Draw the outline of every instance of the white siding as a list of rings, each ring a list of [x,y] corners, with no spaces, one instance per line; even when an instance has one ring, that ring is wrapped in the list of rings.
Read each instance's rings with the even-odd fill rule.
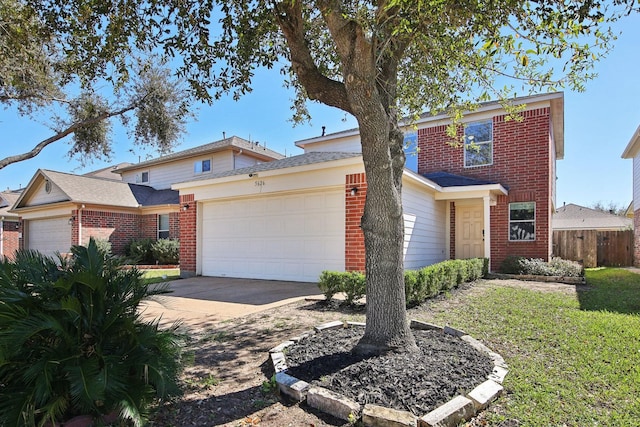
[[[239,169],[253,166],[261,162],[256,159],[242,154],[239,154],[234,156],[234,162],[235,166],[234,169]]]
[[[416,269],[442,261],[448,258],[448,254],[445,254],[446,242],[445,224],[446,220],[446,202],[435,200],[433,192],[405,180],[402,193],[405,228],[404,257],[405,269]]]
[[[51,188],[48,194],[45,189],[45,185],[46,181],[43,180],[38,186],[29,200],[27,206],[34,206],[52,203],[69,200],[68,196],[57,186],[51,182]]]
[[[360,153],[362,150],[359,135],[356,135],[348,137],[338,138],[326,141],[315,142],[304,147],[305,153],[312,152],[349,152]]]
[[[187,181],[191,179],[205,175],[201,173],[199,174],[194,173],[194,163],[209,159],[211,160],[211,173],[215,173],[227,171],[233,169],[233,154],[231,150],[227,151],[180,160],[124,172],[122,176],[124,182],[128,183],[149,185],[156,189],[168,189],[175,183]],[[145,171],[149,171],[149,183],[144,183],[140,182],[140,174]]]
[[[640,151],[633,159],[633,201],[634,207],[633,205],[634,212],[640,209]]]

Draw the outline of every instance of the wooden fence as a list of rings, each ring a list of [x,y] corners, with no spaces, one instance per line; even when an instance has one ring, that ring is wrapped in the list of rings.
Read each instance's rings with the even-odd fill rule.
[[[553,255],[564,259],[577,261],[583,264],[585,268],[600,266],[633,266],[633,241],[634,235],[633,230],[615,231],[575,230],[555,230],[553,234]]]

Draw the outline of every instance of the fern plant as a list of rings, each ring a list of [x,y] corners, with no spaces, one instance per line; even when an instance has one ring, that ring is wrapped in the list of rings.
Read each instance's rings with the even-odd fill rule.
[[[14,261],[0,260],[0,415],[0,427],[36,426],[63,421],[77,415],[91,415],[97,418],[116,411],[122,419],[129,419],[136,427],[143,424],[153,399],[178,394],[179,356],[180,347],[175,329],[159,330],[157,321],[146,322],[141,319],[138,308],[141,301],[153,295],[169,292],[166,287],[156,285],[152,288],[142,283],[139,271],[119,269],[117,262],[91,240],[87,247],[73,246],[71,259],[45,257],[37,252],[25,250],[17,253]]]

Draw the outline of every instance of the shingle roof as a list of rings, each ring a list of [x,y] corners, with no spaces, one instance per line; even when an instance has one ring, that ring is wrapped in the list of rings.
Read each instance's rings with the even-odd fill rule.
[[[69,201],[80,203],[135,208],[142,206],[149,206],[179,203],[179,193],[174,190],[156,190],[150,187],[116,181],[109,179],[78,175],[47,170],[39,170],[43,177],[49,180],[65,194]]]
[[[123,167],[115,171],[117,173],[149,166],[179,159],[191,157],[210,152],[220,151],[230,147],[235,147],[239,149],[245,150],[274,159],[283,159],[284,155],[269,149],[236,136],[233,136],[228,138],[199,146],[146,161],[129,166]]]
[[[266,171],[290,168],[320,163],[357,157],[361,157],[362,153],[336,152],[311,152],[308,153],[259,164],[244,168],[231,170],[189,180],[183,182],[190,182],[213,179],[232,176],[255,173]]]
[[[441,171],[423,174],[424,177],[434,182],[440,186],[443,187],[470,186],[481,185],[500,184],[494,181],[482,180],[449,173]]]
[[[119,169],[131,166],[132,164],[128,162],[124,162],[114,165],[110,165],[110,166],[93,171],[88,172],[83,174],[83,176],[95,177],[113,180],[119,181],[123,180],[121,176],[114,171],[120,170]]]
[[[7,216],[16,216],[16,215],[8,212],[9,209],[11,209],[21,194],[22,190],[7,190],[9,191],[0,192],[0,215]]]
[[[568,204],[557,209],[557,212],[553,214],[552,223],[552,229],[558,229],[628,229],[633,227],[633,219],[604,212],[574,204]]]

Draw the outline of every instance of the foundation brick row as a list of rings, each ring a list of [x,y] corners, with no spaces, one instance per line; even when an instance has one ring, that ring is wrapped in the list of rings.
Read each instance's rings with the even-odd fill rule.
[[[305,382],[286,373],[287,367],[284,349],[315,333],[346,327],[364,327],[365,323],[335,321],[318,325],[313,330],[292,338],[271,349],[270,355],[276,374],[275,378],[280,392],[300,402],[305,401],[310,406],[338,418],[352,422],[361,419],[365,427],[454,427],[465,421],[470,420],[478,412],[487,408],[491,402],[500,396],[503,391],[502,383],[508,372],[508,367],[501,355],[493,351],[476,339],[457,329],[447,326],[443,327],[420,321],[412,320],[410,325],[411,329],[434,330],[458,337],[476,349],[488,355],[494,361],[494,368],[488,379],[476,387],[465,396],[459,395],[425,415],[419,418],[409,412],[368,404],[363,407],[355,401],[332,391]]]

